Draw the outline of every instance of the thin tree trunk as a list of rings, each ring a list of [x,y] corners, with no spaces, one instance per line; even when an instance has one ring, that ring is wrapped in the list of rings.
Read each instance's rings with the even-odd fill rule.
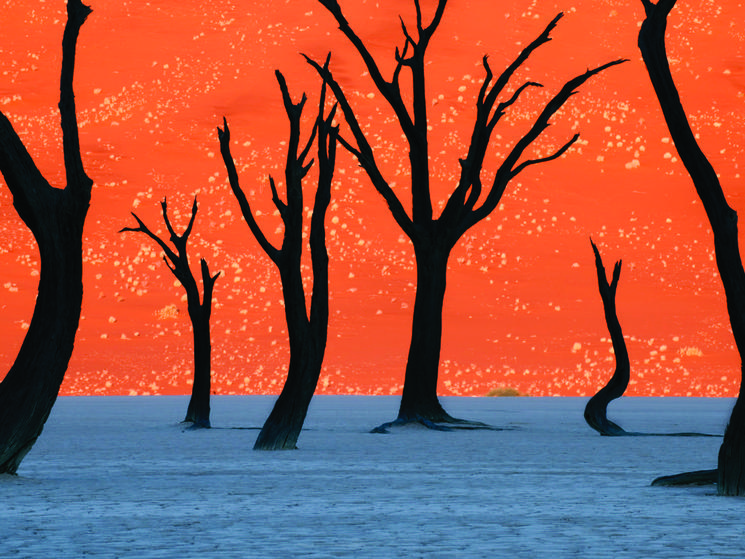
[[[612,280],[608,283],[601,256],[595,244],[591,242],[594,253],[600,294],[603,302],[604,312],[606,322],[613,346],[616,363],[616,367],[613,375],[606,385],[588,401],[584,413],[585,421],[602,435],[623,435],[627,434],[625,430],[607,418],[607,407],[610,402],[622,396],[628,385],[630,378],[630,361],[622,330],[616,311],[615,296],[621,269],[621,260],[615,264]]]
[[[195,316],[191,316],[193,332],[194,352],[194,382],[191,396],[184,421],[193,423],[195,427],[210,428],[211,361],[211,345],[209,317],[205,319],[204,314],[200,309]]]
[[[164,252],[164,261],[186,291],[188,311],[193,330],[194,374],[192,393],[184,422],[192,423],[193,428],[210,428],[211,350],[210,322],[212,303],[212,297],[216,280],[220,274],[211,275],[205,258],[200,260],[203,291],[201,302],[198,285],[189,264],[187,248],[188,240],[194,225],[198,209],[197,200],[195,196],[189,223],[182,234],[176,233],[168,216],[166,199],[161,202],[163,218],[175,251],[161,238],[150,230],[136,214],[132,213],[139,226],[135,228],[125,227],[119,232],[142,232],[156,242]]]
[[[240,186],[237,171],[229,148],[230,134],[227,121],[223,119],[224,129],[218,129],[221,152],[227,169],[231,187],[240,205],[242,213],[257,241],[278,268],[282,286],[290,349],[290,361],[286,382],[254,445],[254,450],[272,450],[295,449],[322,367],[328,332],[329,304],[328,270],[329,260],[325,239],[325,217],[330,201],[339,127],[333,125],[336,104],[325,117],[326,81],[322,84],[317,118],[308,143],[300,151],[300,128],[302,111],[307,98],[304,94],[299,104],[293,103],[283,75],[276,71],[290,125],[290,135],[285,173],[287,200],[285,204],[280,198],[274,180],[270,177],[273,201],[282,219],[285,228],[281,250],[275,248],[267,239],[256,222],[248,200]],[[318,179],[310,226],[309,246],[312,264],[313,281],[309,313],[306,307],[306,301],[301,264],[303,248],[303,181],[313,162],[305,163],[306,156],[317,137]]]

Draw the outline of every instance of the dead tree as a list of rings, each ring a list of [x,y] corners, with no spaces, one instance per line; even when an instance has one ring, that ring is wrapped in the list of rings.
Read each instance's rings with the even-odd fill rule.
[[[38,245],[41,265],[38,293],[32,319],[16,360],[0,385],[0,473],[14,473],[39,436],[55,402],[72,353],[82,306],[82,243],[83,227],[91,199],[92,180],[86,175],[81,157],[73,89],[74,66],[79,32],[91,10],[78,0],[67,0],[67,20],[63,36],[59,107],[61,119],[66,184],[64,188],[53,187],[42,175],[6,116],[0,112],[0,170],[13,197],[13,204],[19,216],[31,231]]]
[[[587,423],[602,435],[608,435],[615,436],[628,434],[625,430],[607,418],[607,407],[610,402],[622,396],[628,385],[630,378],[630,361],[621,326],[616,312],[615,297],[621,270],[622,260],[615,262],[611,283],[608,282],[601,256],[594,242],[590,240],[595,256],[595,263],[597,272],[599,291],[603,303],[605,318],[613,346],[616,363],[616,368],[609,382],[589,400],[584,411],[584,416]]]
[[[579,137],[574,136],[548,155],[534,158],[524,157],[526,151],[549,125],[549,121],[582,84],[600,72],[623,61],[617,60],[590,70],[569,80],[546,104],[534,120],[529,130],[515,143],[494,174],[491,184],[485,184],[482,169],[493,131],[502,117],[526,90],[542,86],[535,82],[527,81],[514,88],[511,94],[502,95],[511,78],[537,48],[551,40],[550,34],[563,14],[556,16],[538,37],[528,45],[496,79],[486,58],[482,58],[485,76],[476,101],[476,116],[468,152],[460,161],[460,175],[439,218],[434,216],[430,187],[428,98],[425,86],[426,50],[443,17],[447,0],[439,0],[431,22],[425,26],[420,0],[414,0],[416,11],[416,28],[414,33],[402,19],[403,47],[395,52],[395,67],[390,78],[384,77],[379,65],[363,41],[350,26],[337,0],[320,0],[361,57],[373,83],[393,110],[407,142],[410,174],[412,211],[410,216],[378,166],[373,149],[345,92],[329,70],[308,59],[330,86],[340,105],[355,143],[340,137],[340,143],[355,156],[388,206],[394,219],[413,244],[417,269],[417,282],[412,327],[403,392],[397,419],[394,423],[420,422],[431,427],[476,427],[472,423],[454,419],[442,407],[436,394],[442,334],[442,315],[448,260],[452,249],[468,230],[489,215],[497,206],[510,181],[528,167],[556,159],[565,153]],[[401,72],[405,70],[410,73],[411,92],[402,92]],[[378,431],[385,431],[388,424],[384,424]]]
[[[281,281],[290,348],[290,360],[285,384],[255,443],[254,450],[295,449],[313,395],[320,375],[326,346],[329,314],[328,289],[328,257],[325,238],[325,215],[330,202],[330,194],[335,162],[338,127],[332,126],[336,105],[324,119],[326,84],[322,85],[317,118],[308,142],[301,150],[301,115],[307,99],[304,93],[299,104],[292,101],[284,76],[277,70],[275,74],[281,90],[284,105],[290,124],[290,132],[285,170],[286,202],[281,199],[273,177],[269,176],[272,198],[284,225],[282,248],[276,248],[266,237],[256,221],[248,200],[239,183],[239,178],[230,150],[230,132],[226,118],[218,134],[221,152],[228,174],[230,186],[239,203],[243,215],[256,240],[278,269]],[[318,179],[311,219],[309,240],[313,279],[309,313],[307,309],[301,266],[301,258],[303,251],[303,182],[313,163],[305,161],[317,137]]]
[[[738,243],[737,213],[728,205],[716,173],[701,149],[690,126],[671,73],[666,52],[665,41],[667,17],[677,0],[660,0],[655,4],[648,0],[642,0],[646,16],[639,31],[638,44],[667,125],[680,158],[690,176],[705,210],[713,232],[716,261],[726,297],[728,312],[735,342],[742,361],[745,356],[745,276]],[[732,412],[719,453],[717,469],[697,472],[696,480],[708,475],[710,479],[716,478],[719,495],[745,495],[745,400],[741,380],[740,391]]]
[[[179,235],[174,230],[167,213],[167,202],[165,198],[161,203],[163,218],[175,251],[162,239],[150,230],[136,214],[132,213],[139,226],[135,228],[125,227],[119,232],[142,232],[156,242],[164,252],[163,260],[186,291],[188,313],[192,324],[194,356],[194,374],[192,392],[184,422],[189,423],[196,428],[210,428],[211,356],[211,346],[210,323],[214,285],[220,273],[211,276],[206,260],[202,258],[200,262],[201,266],[203,293],[200,300],[199,287],[188,262],[187,245],[194,224],[198,208],[195,196],[190,220],[183,234]]]

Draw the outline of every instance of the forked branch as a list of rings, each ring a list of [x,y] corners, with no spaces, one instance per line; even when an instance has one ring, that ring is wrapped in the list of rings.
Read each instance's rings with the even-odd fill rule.
[[[335,79],[328,67],[322,66],[308,56],[303,55],[308,63],[316,70],[321,78],[331,89],[344,115],[345,120],[353,135],[357,146],[355,147],[341,136],[338,137],[339,142],[358,159],[359,163],[365,170],[377,191],[383,196],[394,218],[403,231],[410,236],[414,234],[413,224],[402,204],[383,176],[375,160],[374,153],[344,92],[340,85]]]
[[[463,232],[490,214],[496,207],[509,181],[529,166],[553,160],[565,153],[578,138],[578,134],[574,136],[551,154],[545,157],[530,159],[519,162],[524,152],[550,125],[550,120],[577,91],[579,87],[592,77],[613,66],[626,62],[626,59],[618,59],[587,71],[569,80],[553,98],[549,100],[526,134],[518,140],[497,171],[494,180],[482,205],[471,212],[469,218],[465,220]]]

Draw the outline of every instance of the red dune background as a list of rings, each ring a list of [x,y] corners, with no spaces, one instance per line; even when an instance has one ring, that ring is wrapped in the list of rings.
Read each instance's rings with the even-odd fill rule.
[[[581,139],[562,159],[530,168],[513,181],[494,214],[467,234],[452,255],[446,299],[439,393],[446,395],[483,395],[493,388],[510,387],[531,395],[589,395],[606,382],[614,366],[588,237],[596,241],[609,271],[616,259],[624,259],[616,305],[633,363],[628,395],[733,396],[739,387],[739,366],[714,259],[712,236],[696,193],[671,143],[637,49],[636,34],[644,13],[640,2],[598,0],[554,1],[451,0],[429,50],[428,87],[436,207],[441,208],[458,172],[458,158],[465,155],[486,53],[497,73],[561,11],[566,12],[549,42],[534,55],[511,83],[513,88],[528,79],[544,83],[544,90],[530,90],[501,122],[484,172],[487,178],[551,93],[576,74],[620,56],[630,61],[589,81],[554,120],[532,157],[553,150],[578,131]],[[331,51],[333,72],[351,94],[398,195],[409,204],[407,164],[399,127],[365,73],[360,60],[320,4],[310,0],[248,2],[179,0],[123,1],[91,0],[93,11],[80,35],[75,82],[83,160],[95,184],[85,237],[85,295],[79,333],[62,394],[188,394],[193,350],[184,293],[161,259],[161,251],[143,234],[117,232],[134,223],[130,210],[163,235],[159,203],[166,195],[177,230],[186,226],[195,194],[200,207],[190,245],[193,269],[201,256],[222,273],[216,285],[212,323],[214,392],[220,394],[277,393],[283,384],[288,353],[278,273],[250,234],[227,182],[215,132],[224,115],[229,120],[240,178],[270,238],[279,243],[282,223],[274,213],[267,178],[270,172],[281,181],[288,126],[273,70],[281,69],[296,100],[307,91],[311,118],[320,89],[317,77],[299,53],[321,60]],[[341,150],[327,223],[332,293],[328,346],[318,394],[398,394],[402,387],[415,286],[413,249],[352,157]],[[669,20],[668,48],[676,81],[694,128],[719,174],[731,205],[743,215],[745,191],[738,160],[743,148],[745,80],[745,7],[740,3],[679,3]],[[0,17],[0,109],[10,118],[46,177],[61,187],[64,181],[57,102],[60,47],[65,17],[63,1],[5,2]],[[0,334],[0,371],[9,369],[30,320],[38,279],[39,257],[33,239],[15,213],[7,187],[0,188]],[[403,0],[346,0],[342,4],[351,23],[390,73],[394,48],[403,44],[398,14],[413,26],[413,3]],[[424,1],[425,14],[433,13],[434,1]]]

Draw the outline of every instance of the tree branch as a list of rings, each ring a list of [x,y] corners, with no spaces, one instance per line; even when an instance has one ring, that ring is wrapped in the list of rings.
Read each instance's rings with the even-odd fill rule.
[[[454,220],[459,221],[468,217],[482,193],[480,174],[493,130],[506,109],[517,101],[521,93],[531,85],[541,86],[535,82],[528,82],[516,90],[512,97],[499,105],[492,116],[493,108],[499,96],[514,74],[528,59],[534,51],[551,40],[550,34],[564,14],[560,12],[530,44],[523,49],[492,84],[494,75],[488,61],[488,57],[484,55],[482,62],[485,73],[485,78],[477,97],[477,112],[467,156],[461,160],[461,173],[458,185],[449,199],[440,219],[447,222]],[[471,225],[467,225],[463,232]]]
[[[465,223],[464,231],[491,213],[498,203],[509,181],[518,173],[530,165],[554,159],[562,155],[577,138],[572,138],[550,157],[533,160],[529,160],[518,165],[519,160],[526,148],[534,142],[549,125],[550,118],[562,108],[568,99],[576,93],[578,88],[592,77],[610,67],[626,62],[626,59],[618,59],[589,70],[569,80],[561,89],[546,105],[534,122],[529,130],[514,146],[497,171],[491,188],[483,204],[478,208],[472,211]]]
[[[62,48],[63,52],[60,85],[60,99],[59,106],[63,136],[63,146],[67,185],[86,205],[90,198],[90,190],[92,186],[92,181],[85,173],[80,152],[78,128],[73,89],[73,80],[77,41],[80,29],[92,10],[79,0],[67,0],[67,12],[68,18],[63,35]]]
[[[125,227],[120,230],[119,233],[130,232],[139,232],[143,233],[149,237],[159,245],[165,254],[164,260],[167,257],[166,264],[169,260],[175,264],[178,262],[178,257],[174,251],[157,235],[151,231],[139,217],[133,212],[131,214],[140,226],[135,228],[131,227]]]
[[[343,14],[337,0],[318,0],[332,14],[339,24],[339,28],[349,40],[361,56],[376,87],[388,102],[395,112],[404,133],[408,137],[414,133],[414,124],[403,101],[398,85],[384,79],[376,62],[361,39],[352,29]],[[441,4],[447,0],[440,0]]]
[[[212,304],[212,300],[215,282],[220,275],[220,270],[214,276],[210,274],[209,268],[206,261],[203,257],[200,261],[203,287],[202,308],[203,313],[205,313],[204,319],[208,322],[211,316]]]
[[[579,134],[575,134],[571,139],[567,141],[564,145],[552,154],[545,157],[525,160],[514,169],[512,173],[512,178],[518,174],[528,166],[547,162],[558,158],[566,152],[579,138]]]
[[[223,121],[223,129],[217,128],[219,142],[221,153],[228,175],[230,186],[238,202],[243,215],[252,233],[264,251],[275,264],[279,261],[280,251],[273,246],[267,239],[256,221],[249,203],[239,183],[239,179],[233,158],[230,151],[230,132],[226,118],[224,116]]]
[[[320,77],[328,84],[342,109],[346,121],[354,137],[358,147],[356,149],[339,135],[339,142],[355,156],[368,175],[373,185],[385,200],[395,220],[405,233],[410,236],[414,234],[412,222],[403,206],[380,172],[374,157],[373,151],[345,94],[340,85],[334,78],[330,70],[322,67],[315,61],[307,56],[303,55],[308,63],[318,72]]]

